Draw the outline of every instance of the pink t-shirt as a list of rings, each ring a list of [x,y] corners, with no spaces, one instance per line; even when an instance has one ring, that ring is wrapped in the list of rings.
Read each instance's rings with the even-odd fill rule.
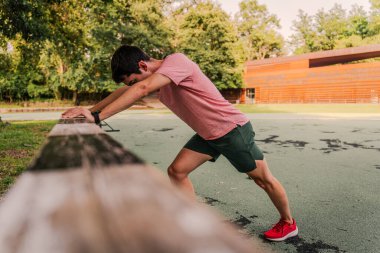
[[[233,107],[228,101],[224,99],[213,83],[204,75],[196,63],[192,61],[183,54],[179,53],[175,53],[166,57],[160,67],[156,72],[166,76],[172,80],[172,83],[161,88],[159,92],[159,99],[164,104],[203,138],[207,140],[216,139],[226,134],[238,125],[243,125],[249,121],[247,117],[238,110]]]

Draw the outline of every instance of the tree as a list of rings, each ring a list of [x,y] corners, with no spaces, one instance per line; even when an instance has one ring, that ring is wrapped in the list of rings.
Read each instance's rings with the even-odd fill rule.
[[[316,33],[313,22],[313,17],[308,15],[308,14],[301,10],[299,10],[297,18],[299,19],[294,21],[293,20],[293,24],[292,29],[296,32],[291,35],[291,45],[294,49],[294,54],[300,54],[319,50],[316,44]]]
[[[279,19],[273,14],[269,13],[265,5],[260,5],[257,0],[244,0],[239,4],[240,10],[236,15],[235,18],[240,36],[243,40],[247,49],[249,60],[256,59],[260,59],[282,55],[284,40],[277,30],[281,28]]]
[[[15,1],[5,0],[0,3],[0,32],[1,36],[0,53],[5,56],[0,59],[0,66],[8,66],[7,71],[0,71],[0,92],[8,97],[20,99],[31,97],[53,96],[58,99],[62,97],[62,92],[70,91],[75,101],[82,94],[109,92],[117,87],[111,79],[109,66],[111,53],[122,43],[132,44],[142,48],[154,57],[159,57],[171,51],[169,29],[164,25],[163,16],[164,9],[172,1],[166,0],[155,1],[123,0],[85,0],[81,1],[71,0],[21,0]],[[13,52],[7,52],[6,48],[9,44],[14,48]],[[20,55],[19,59],[12,56]],[[14,15],[16,9],[18,15]]]
[[[371,5],[370,22],[370,29],[373,36],[380,34],[380,0],[370,0]]]
[[[365,10],[360,6],[354,4],[348,14],[341,6],[336,4],[333,8],[328,11],[320,10],[313,16],[308,15],[302,11],[299,11],[298,17],[293,23],[293,29],[295,32],[291,37],[291,44],[294,44],[296,54],[341,48],[365,45],[374,41],[377,41],[376,37],[376,33],[370,17]]]
[[[21,35],[24,40],[31,41],[37,41],[50,36],[49,23],[50,18],[48,4],[59,1],[50,0],[2,0],[0,3],[0,31],[2,31],[3,36],[10,38],[14,38],[17,34]]]
[[[227,14],[217,5],[210,1],[195,1],[195,5],[190,5],[187,1],[172,13],[172,30],[176,32],[173,41],[175,49],[186,54],[199,65],[203,71],[214,83],[218,89],[237,88],[242,86],[242,66],[244,59],[243,44],[239,41],[237,31]]]
[[[371,33],[369,25],[369,17],[367,13],[362,6],[354,5],[353,5],[349,13],[348,20],[348,27],[346,37],[349,37],[355,35],[359,36],[363,39],[371,35]]]
[[[317,48],[320,50],[329,50],[334,49],[336,41],[344,37],[348,24],[346,12],[341,6],[342,5],[335,4],[332,9],[326,12],[323,9],[319,10],[315,16],[316,29],[317,33]]]
[[[298,20],[293,21],[293,29],[296,33],[291,36],[291,44],[295,45],[296,49],[295,50],[296,53],[304,53],[317,51],[334,49],[337,41],[343,38],[347,33],[348,22],[346,12],[339,4],[335,4],[333,8],[328,11],[321,9],[313,16],[309,16],[304,12],[300,10],[298,16]]]

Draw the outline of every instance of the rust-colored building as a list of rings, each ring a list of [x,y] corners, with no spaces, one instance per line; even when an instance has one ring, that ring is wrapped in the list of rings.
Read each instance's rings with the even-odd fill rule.
[[[371,45],[362,47],[350,48],[305,54],[303,55],[266,59],[247,62],[244,77],[246,87],[243,91],[241,98],[241,102],[248,101],[254,97],[254,103],[380,103],[380,61],[360,63],[350,63],[350,62],[377,57],[380,57],[380,45]]]

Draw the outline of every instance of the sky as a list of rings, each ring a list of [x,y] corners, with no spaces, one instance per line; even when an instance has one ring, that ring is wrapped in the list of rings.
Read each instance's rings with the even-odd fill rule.
[[[324,10],[328,10],[332,8],[335,3],[339,4],[348,11],[350,10],[352,5],[356,4],[364,7],[367,12],[370,8],[370,4],[369,0],[258,0],[259,4],[265,4],[270,14],[275,14],[280,20],[281,28],[280,32],[286,39],[293,33],[291,29],[292,21],[296,19],[299,9],[303,10],[310,15],[314,15],[318,10],[324,8]],[[239,10],[239,0],[216,0],[216,2],[220,2],[221,6],[228,14],[233,15]]]

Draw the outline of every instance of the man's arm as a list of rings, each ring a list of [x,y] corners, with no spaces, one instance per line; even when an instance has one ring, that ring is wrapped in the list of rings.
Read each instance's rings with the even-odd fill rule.
[[[112,101],[106,106],[103,109],[99,115],[100,120],[103,120],[115,114],[128,108],[141,98],[147,95],[152,92],[157,90],[166,85],[170,84],[172,81],[167,77],[161,74],[153,74],[144,80],[138,82],[124,91],[117,99]],[[89,122],[94,122],[94,119],[92,115],[90,110],[83,108],[79,107],[72,110],[69,110],[62,114],[62,118],[71,118],[79,116],[85,116]]]
[[[115,100],[123,94],[129,87],[130,86],[124,86],[119,88],[113,92],[108,96],[104,99],[98,103],[90,109],[89,108],[90,113],[102,110],[102,109]],[[62,112],[62,117],[66,118],[67,114],[68,115],[74,114],[82,110],[82,108],[80,107],[75,107],[67,110],[63,113]]]
[[[99,116],[101,121],[117,113],[127,109],[140,99],[146,96],[150,93],[159,89],[164,86],[169,85],[172,81],[167,77],[161,74],[153,74],[144,80],[138,82],[132,86],[118,98],[103,109]]]
[[[130,87],[125,85],[112,92],[111,94],[104,99],[102,100],[90,109],[88,109],[92,112],[100,111],[115,100],[121,96],[124,92],[130,88]]]

